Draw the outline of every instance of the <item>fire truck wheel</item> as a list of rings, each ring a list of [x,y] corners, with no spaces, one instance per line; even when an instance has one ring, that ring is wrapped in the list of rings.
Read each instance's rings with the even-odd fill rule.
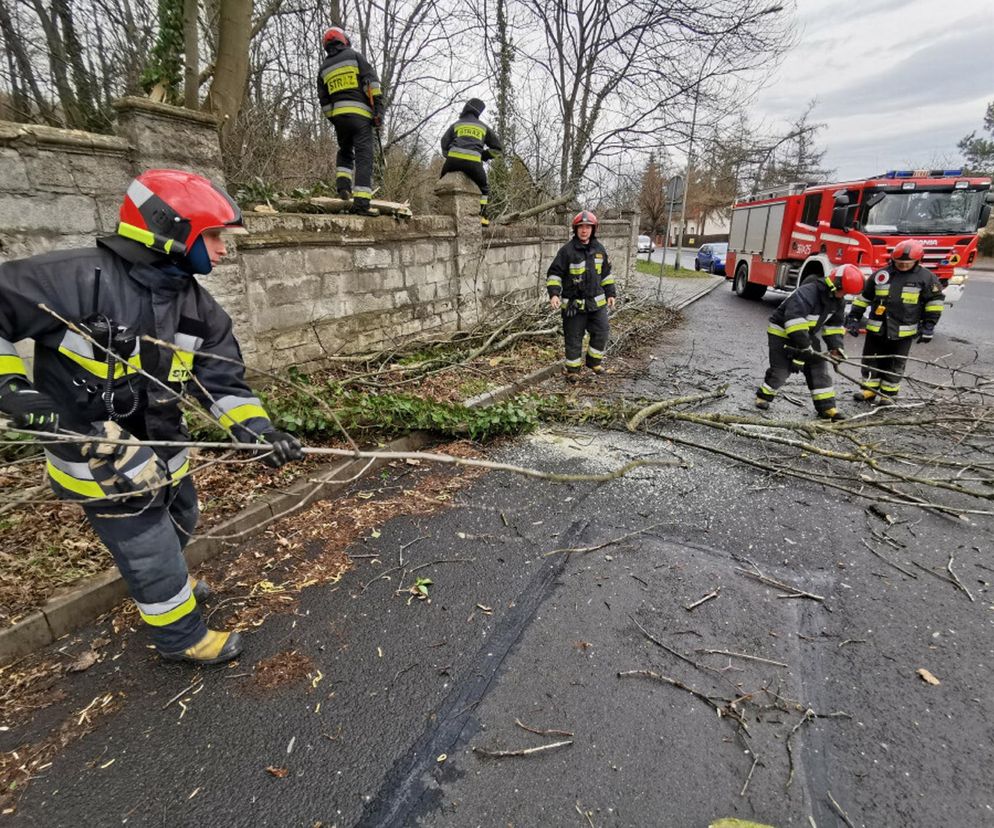
[[[767,286],[748,282],[748,267],[744,263],[737,268],[733,282],[733,290],[740,298],[757,300],[763,297],[767,291]]]

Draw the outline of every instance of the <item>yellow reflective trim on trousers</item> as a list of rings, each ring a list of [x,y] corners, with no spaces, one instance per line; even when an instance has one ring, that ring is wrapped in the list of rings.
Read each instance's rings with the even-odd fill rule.
[[[925,313],[934,312],[942,312],[944,308],[943,303],[937,303],[931,304],[931,303],[925,306]]]
[[[253,404],[247,404],[234,407],[222,415],[219,420],[220,425],[225,428],[229,428],[233,425],[239,424],[253,418],[262,418],[269,419],[266,411],[260,406]]]
[[[819,401],[834,398],[835,394],[834,390],[830,391],[812,394],[812,400]]]
[[[106,379],[108,375],[108,368],[105,361],[87,358],[75,353],[64,346],[59,346],[59,352],[81,366],[94,375]],[[113,379],[117,379],[127,374],[137,373],[141,366],[140,354],[130,358],[127,363],[127,368],[119,359],[115,359]]]
[[[168,612],[156,615],[147,615],[139,609],[140,614],[143,620],[150,625],[159,627],[166,626],[175,622],[192,612],[196,609],[196,598],[191,594],[186,600],[176,607]]]
[[[360,104],[352,106],[347,105],[343,106],[335,106],[331,112],[332,117],[340,115],[359,115],[371,119],[372,115],[371,111]]]
[[[26,368],[23,360],[20,356],[0,355],[0,374],[13,374],[26,375]]]
[[[80,480],[59,469],[48,460],[47,465],[47,471],[50,477],[64,489],[88,498],[105,498],[105,493],[98,483],[92,480]]]
[[[481,153],[476,153],[466,152],[458,150],[449,150],[446,157],[477,162],[481,162]]]
[[[845,331],[844,327],[826,327],[822,329],[823,335],[844,335]]]

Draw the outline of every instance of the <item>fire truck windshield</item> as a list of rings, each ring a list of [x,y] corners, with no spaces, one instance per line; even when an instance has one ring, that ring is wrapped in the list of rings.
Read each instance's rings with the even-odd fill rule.
[[[943,191],[930,189],[913,191],[880,191],[866,199],[870,205],[862,219],[864,232],[874,234],[890,234],[937,235],[975,233],[985,193],[981,191],[964,189]]]

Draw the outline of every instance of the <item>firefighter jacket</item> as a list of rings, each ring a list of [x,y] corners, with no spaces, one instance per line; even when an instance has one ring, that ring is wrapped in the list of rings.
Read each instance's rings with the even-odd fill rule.
[[[179,406],[179,393],[186,393],[199,401],[236,440],[253,442],[272,425],[267,414],[245,382],[239,346],[233,334],[230,317],[194,278],[138,243],[119,237],[108,237],[92,248],[60,251],[0,264],[0,389],[14,379],[26,382],[25,365],[13,346],[18,339],[34,339],[34,387],[56,401],[61,429],[90,434],[94,423],[115,419],[139,440],[188,441],[188,432]],[[58,495],[65,497],[100,498],[102,491],[75,442],[47,445],[48,471]],[[188,469],[187,448],[153,447],[174,479]],[[91,331],[96,342],[112,341],[112,358],[66,323]],[[170,349],[141,339],[146,335],[176,346]],[[222,360],[207,358],[194,351],[218,355]],[[116,332],[113,338],[102,333],[102,329]]]
[[[934,326],[940,318],[943,308],[943,296],[941,283],[931,271],[919,265],[908,271],[900,271],[892,264],[878,271],[867,282],[862,294],[854,298],[849,317],[857,321],[861,319],[865,311],[869,309],[866,328],[868,334],[890,339],[900,339],[917,335],[922,324]]]
[[[593,235],[587,245],[583,245],[575,235],[558,252],[547,272],[547,290],[550,297],[558,295],[564,300],[575,300],[579,310],[594,310],[605,305],[607,298],[615,298],[616,290],[611,265],[604,247]]]
[[[494,131],[481,121],[472,109],[464,109],[459,119],[446,130],[441,140],[441,149],[444,157],[476,162],[488,161],[500,155],[503,150],[502,144]]]
[[[326,56],[320,67],[317,82],[319,98],[323,113],[329,118],[340,115],[355,115],[370,119],[382,113],[383,105],[381,87],[375,71],[362,54],[348,46],[333,41],[326,50]]]
[[[786,344],[799,349],[811,348],[820,350],[817,337],[820,333],[828,350],[843,349],[844,329],[843,324],[845,305],[844,296],[836,297],[823,279],[813,279],[801,285],[780,304],[769,318],[768,333],[784,339]]]

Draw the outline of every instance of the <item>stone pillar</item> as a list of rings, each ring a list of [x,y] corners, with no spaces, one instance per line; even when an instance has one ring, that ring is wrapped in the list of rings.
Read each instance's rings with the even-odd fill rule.
[[[629,236],[624,265],[622,287],[627,294],[629,285],[634,278],[638,235],[640,222],[640,212],[636,209],[622,209],[621,214],[622,219],[630,224]]]
[[[456,305],[458,329],[463,329],[465,324],[477,324],[482,316],[481,301],[484,291],[484,269],[482,228],[480,222],[480,191],[464,173],[454,172],[443,176],[435,187],[435,193],[439,199],[441,213],[455,218],[455,242],[456,254],[451,293]]]
[[[218,120],[212,115],[197,111],[155,102],[140,97],[126,97],[112,102],[118,117],[118,134],[131,144],[136,174],[151,168],[176,168],[198,173],[225,187],[218,128]]]

